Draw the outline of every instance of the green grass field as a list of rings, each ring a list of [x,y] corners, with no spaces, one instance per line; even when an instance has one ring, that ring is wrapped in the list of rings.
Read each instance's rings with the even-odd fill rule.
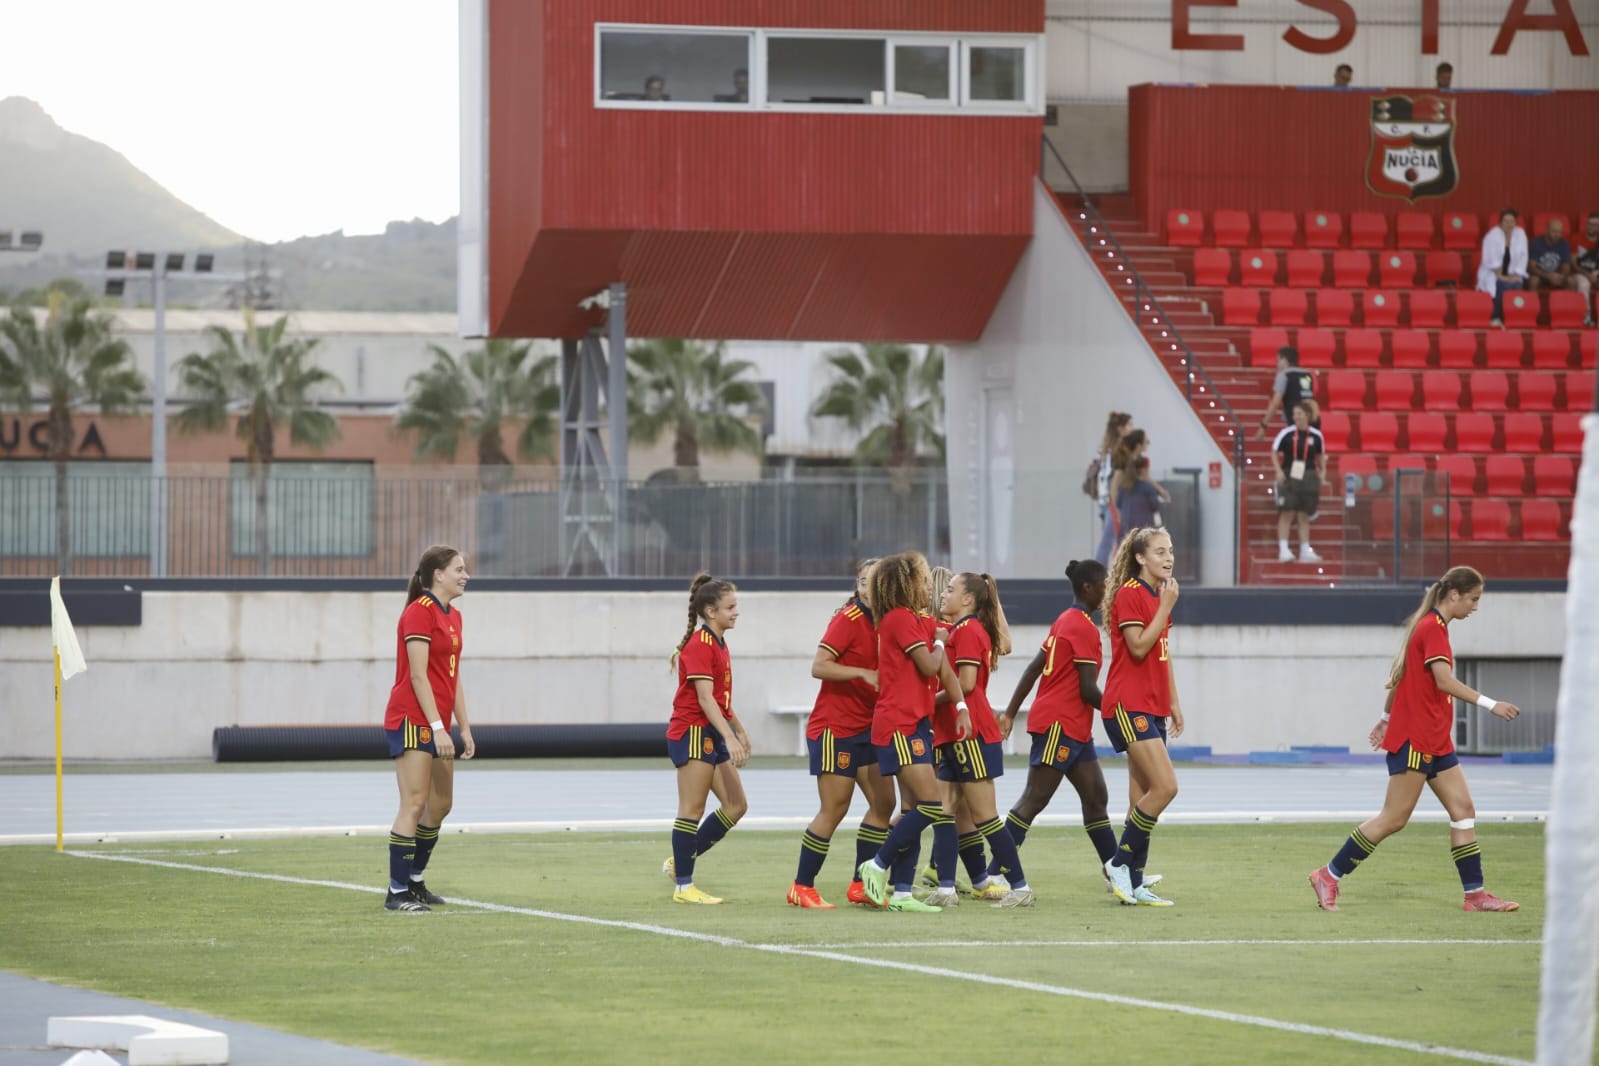
[[[424,916],[383,912],[384,842],[376,837],[98,847],[80,852],[178,865],[98,861],[29,846],[0,853],[0,891],[9,902],[0,969],[439,1063],[890,1061],[915,1054],[943,1061],[1038,1063],[1115,1059],[1159,1064],[1495,1062],[1533,1057],[1543,910],[1541,826],[1492,825],[1482,835],[1490,889],[1524,904],[1518,914],[1464,914],[1443,827],[1419,824],[1387,842],[1346,886],[1341,914],[1319,912],[1304,876],[1331,853],[1348,826],[1174,826],[1157,832],[1151,864],[1178,905],[1170,910],[1122,907],[1106,894],[1081,831],[1037,829],[1022,852],[1040,899],[1034,910],[997,911],[973,902],[938,915],[799,911],[782,902],[798,850],[798,832],[737,831],[700,862],[698,883],[729,900],[721,907],[674,906],[659,864],[670,849],[666,834],[446,835],[432,860],[430,886],[462,902]],[[853,850],[853,833],[839,833],[818,887],[841,905]],[[334,883],[308,884],[215,874],[215,869]]]

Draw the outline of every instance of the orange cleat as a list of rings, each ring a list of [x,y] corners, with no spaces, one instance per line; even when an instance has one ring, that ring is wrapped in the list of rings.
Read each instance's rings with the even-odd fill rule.
[[[1325,866],[1312,872],[1308,878],[1315,893],[1318,905],[1321,909],[1329,911],[1338,911],[1337,899],[1339,892],[1339,882]]]
[[[877,908],[866,894],[863,882],[858,880],[850,883],[847,894],[848,903],[856,904],[870,908]]]
[[[1478,890],[1464,894],[1463,910],[1467,912],[1513,912],[1519,910],[1520,906],[1518,902],[1503,900],[1484,890]]]
[[[812,886],[802,885],[796,882],[791,887],[787,896],[787,901],[790,905],[806,909],[836,909],[834,905],[822,899],[816,889]]]

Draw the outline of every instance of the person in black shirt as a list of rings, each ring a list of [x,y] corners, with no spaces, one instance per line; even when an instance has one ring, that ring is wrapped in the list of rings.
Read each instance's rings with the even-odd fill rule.
[[[1257,439],[1264,436],[1274,415],[1281,409],[1286,424],[1292,424],[1294,407],[1302,400],[1313,398],[1314,390],[1314,376],[1310,371],[1299,368],[1299,355],[1296,349],[1286,345],[1278,351],[1276,376],[1273,383],[1270,401],[1257,430]],[[1313,419],[1312,425],[1319,428],[1319,422]]]
[[[1274,441],[1273,448],[1277,462],[1276,496],[1278,513],[1279,562],[1293,561],[1295,557],[1288,545],[1289,524],[1297,517],[1300,547],[1299,562],[1318,562],[1322,559],[1309,544],[1309,521],[1318,509],[1320,495],[1326,472],[1326,454],[1322,433],[1311,425],[1319,413],[1315,400],[1303,399],[1294,405],[1293,424],[1283,429]]]

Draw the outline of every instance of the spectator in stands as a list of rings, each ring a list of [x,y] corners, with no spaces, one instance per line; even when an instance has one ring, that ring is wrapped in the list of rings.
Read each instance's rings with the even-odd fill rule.
[[[1118,472],[1116,479],[1116,506],[1121,529],[1149,528],[1158,529],[1163,527],[1159,504],[1170,499],[1167,491],[1150,477],[1149,470],[1150,462],[1146,455],[1139,454]],[[1143,433],[1137,430],[1130,437]],[[1142,446],[1147,448],[1147,436]]]
[[[663,101],[670,100],[670,96],[666,93],[664,78],[659,75],[651,75],[645,79],[643,99],[647,101]]]
[[[1272,387],[1272,393],[1268,406],[1257,428],[1257,439],[1263,437],[1269,428],[1272,417],[1281,409],[1285,423],[1292,424],[1295,407],[1301,400],[1311,398],[1314,392],[1314,376],[1310,371],[1299,368],[1299,355],[1295,347],[1286,346],[1279,349],[1277,361],[1277,372]],[[1313,425],[1319,428],[1319,422],[1313,421]]]
[[[1477,280],[1477,289],[1493,297],[1492,326],[1502,326],[1502,298],[1504,291],[1524,288],[1528,274],[1528,243],[1525,231],[1517,223],[1517,212],[1510,207],[1501,212],[1498,225],[1488,230],[1483,238]]]
[[[1340,64],[1335,68],[1334,81],[1334,87],[1348,87],[1352,84],[1353,74],[1352,66],[1348,64]]]
[[[1273,446],[1277,462],[1276,495],[1278,518],[1279,562],[1290,562],[1295,558],[1287,540],[1290,524],[1297,518],[1300,549],[1298,559],[1302,562],[1318,562],[1322,559],[1313,549],[1308,539],[1309,524],[1319,507],[1319,499],[1326,474],[1326,451],[1321,431],[1312,427],[1320,412],[1314,399],[1303,399],[1293,407],[1293,423],[1278,434]]]
[[[1574,288],[1587,295],[1599,288],[1599,210],[1587,215],[1585,232],[1577,239],[1572,277]],[[1584,325],[1591,327],[1596,323],[1590,305]]]
[[[1441,62],[1435,69],[1436,87],[1441,90],[1451,90],[1454,68],[1450,62]]]
[[[1117,447],[1123,438],[1132,430],[1131,415],[1125,412],[1111,411],[1108,416],[1100,448],[1090,466],[1091,476],[1085,480],[1084,492],[1096,498],[1101,533],[1095,557],[1106,565],[1118,539],[1118,521],[1111,509],[1112,481],[1115,471],[1114,459]]]
[[[1559,217],[1548,221],[1545,233],[1532,239],[1529,245],[1526,290],[1577,288],[1573,275],[1573,262],[1569,244],[1563,235],[1564,223]]]
[[[744,68],[738,68],[733,72],[734,98],[735,102],[747,102],[749,97],[748,92],[748,71]]]

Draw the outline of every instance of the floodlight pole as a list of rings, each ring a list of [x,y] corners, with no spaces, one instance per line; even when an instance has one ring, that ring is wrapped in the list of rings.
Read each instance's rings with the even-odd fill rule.
[[[165,331],[165,297],[166,253],[157,252],[153,268],[154,312],[154,348],[151,456],[150,577],[163,577],[167,576],[167,428],[166,424],[167,406]]]

